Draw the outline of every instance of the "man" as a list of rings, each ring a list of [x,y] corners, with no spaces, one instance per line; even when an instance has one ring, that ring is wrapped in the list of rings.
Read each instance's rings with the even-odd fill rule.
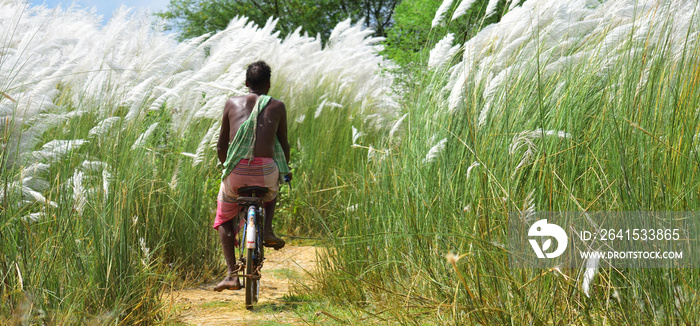
[[[218,157],[224,168],[220,189],[217,200],[217,212],[213,228],[218,230],[228,270],[228,276],[214,288],[215,291],[230,290],[237,290],[242,287],[236,273],[236,259],[235,254],[236,236],[239,226],[239,208],[236,202],[239,187],[256,186],[267,187],[270,191],[264,196],[265,208],[265,220],[263,234],[264,246],[280,249],[286,243],[274,235],[272,225],[280,177],[287,175],[290,180],[291,175],[288,165],[290,152],[287,134],[286,109],[284,103],[266,95],[270,88],[271,69],[264,61],[258,61],[249,65],[246,72],[246,87],[250,88],[247,95],[229,98],[225,104],[219,140],[217,144]]]

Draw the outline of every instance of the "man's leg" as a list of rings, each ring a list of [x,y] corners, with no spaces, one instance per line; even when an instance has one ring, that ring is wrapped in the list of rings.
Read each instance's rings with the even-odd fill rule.
[[[277,199],[275,198],[270,202],[265,205],[265,222],[263,235],[264,241],[264,245],[268,247],[272,247],[276,249],[279,249],[285,246],[285,241],[275,236],[272,227],[272,221],[274,217],[274,213]]]
[[[239,227],[232,222],[237,219],[234,218],[220,225],[218,229],[220,240],[222,245],[223,251],[227,266],[228,273],[227,277],[214,288],[214,290],[220,292],[225,289],[233,290],[237,290],[242,288],[236,273],[235,242],[235,228]]]

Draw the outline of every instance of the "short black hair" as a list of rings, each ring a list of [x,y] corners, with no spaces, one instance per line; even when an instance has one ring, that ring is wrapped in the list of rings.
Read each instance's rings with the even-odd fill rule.
[[[246,81],[249,85],[249,86],[254,88],[264,86],[264,84],[270,82],[271,74],[271,68],[264,61],[260,60],[250,64],[247,69],[246,74]]]

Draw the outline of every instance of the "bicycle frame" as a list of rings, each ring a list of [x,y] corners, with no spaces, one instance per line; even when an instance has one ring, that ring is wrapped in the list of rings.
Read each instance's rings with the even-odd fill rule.
[[[240,246],[239,245],[240,253],[239,251],[240,256],[239,260],[243,260],[247,249],[257,249],[253,252],[259,252],[260,256],[262,256],[264,249],[262,242],[262,233],[264,218],[264,214],[262,209],[253,204],[246,207],[243,211],[246,215],[243,226],[241,227]],[[251,210],[256,211],[251,215]],[[260,259],[256,256],[256,260],[260,261]]]
[[[241,214],[245,214],[245,223],[239,233],[240,237],[239,246],[240,253],[239,264],[240,268],[244,273],[239,275],[243,280],[246,293],[246,308],[250,310],[257,301],[259,292],[260,272],[264,259],[263,233],[264,215],[262,197],[239,197],[238,202],[242,209]]]
[[[252,186],[239,188],[239,193],[247,195],[238,198],[237,203],[242,209],[240,213],[245,215],[245,222],[239,233],[239,244],[240,256],[238,264],[238,272],[245,271],[237,276],[244,280],[246,303],[246,308],[251,309],[258,300],[260,277],[261,279],[260,271],[262,268],[264,260],[264,253],[263,234],[265,217],[263,200],[262,195],[266,194],[269,190],[268,188]],[[286,175],[285,179],[288,183],[291,180]],[[239,219],[239,227],[241,223]]]

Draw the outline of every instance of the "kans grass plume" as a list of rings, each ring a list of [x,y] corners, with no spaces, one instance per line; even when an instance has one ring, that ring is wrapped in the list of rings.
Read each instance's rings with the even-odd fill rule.
[[[459,44],[452,46],[454,39],[454,34],[449,32],[443,39],[439,41],[436,45],[430,52],[428,66],[430,68],[440,68],[450,61],[454,55],[458,52],[460,46]]]
[[[543,68],[539,72],[541,78],[555,78],[577,67],[602,76],[637,51],[650,51],[655,48],[668,47],[678,49],[667,59],[676,62],[682,61],[682,47],[686,44],[696,44],[698,38],[699,12],[700,3],[686,0],[666,1],[662,2],[649,0],[638,1],[632,0],[598,2],[581,0],[564,1],[554,0],[511,1],[508,11],[499,22],[488,26],[464,44],[464,54],[461,61],[449,68],[451,76],[445,88],[448,95],[448,108],[454,112],[464,103],[467,83],[475,85],[486,85],[482,96],[485,101],[479,126],[486,124],[491,107],[501,107],[506,96],[502,96],[514,81],[516,76],[522,80],[534,80],[539,75],[534,63]],[[498,1],[489,1],[486,11],[487,16],[495,13]],[[459,14],[472,4],[465,0],[458,7],[454,14]],[[433,24],[439,23],[444,12],[438,9]],[[654,65],[653,59],[643,63],[647,68]],[[641,78],[639,82],[643,85],[645,78]],[[444,45],[439,43],[436,48]]]
[[[438,143],[433,146],[426,155],[422,162],[424,164],[431,163],[435,161],[444,150],[447,142],[447,138],[443,138],[442,140],[438,141]]]
[[[453,0],[444,0],[441,4],[436,12],[433,20],[431,25],[433,29],[434,28],[442,24],[444,16],[450,8],[452,5]]]
[[[134,12],[125,7],[118,9],[107,23],[102,26],[98,15],[75,7],[48,9],[44,6],[31,6],[20,0],[0,0],[0,92],[0,129],[11,129],[10,140],[3,140],[3,151],[8,151],[8,165],[22,168],[36,163],[57,164],[86,144],[101,144],[130,127],[141,125],[147,116],[157,116],[165,110],[172,119],[166,122],[150,121],[140,129],[144,132],[131,145],[132,151],[145,146],[153,136],[168,133],[169,137],[183,137],[190,134],[193,120],[209,119],[214,126],[219,119],[227,97],[244,94],[245,67],[253,61],[266,60],[273,70],[272,95],[286,101],[291,121],[303,115],[304,101],[310,96],[323,98],[318,115],[334,108],[349,106],[359,107],[365,115],[373,114],[392,120],[397,118],[394,112],[398,105],[391,89],[393,76],[381,72],[393,65],[378,55],[380,38],[370,36],[373,31],[362,28],[362,22],[354,24],[347,20],[338,24],[324,46],[319,38],[302,35],[299,29],[282,40],[275,29],[276,21],[271,19],[263,26],[257,26],[243,17],[233,19],[225,30],[178,43],[172,34],[164,33],[163,23],[145,12]],[[69,139],[46,131],[87,115],[96,117],[97,122],[87,131],[87,139]],[[184,149],[194,153],[193,165],[199,164],[216,131],[213,126],[196,148]],[[114,172],[104,169],[105,192]],[[76,172],[72,185],[81,186],[80,174]]]
[[[452,21],[460,17],[466,13],[476,1],[477,0],[462,0],[458,6],[455,10],[452,17]]]
[[[590,288],[594,278],[597,273],[599,265],[599,257],[593,255],[586,260],[585,267],[585,272],[584,270],[583,278],[581,283],[581,287],[584,293],[588,297],[590,297]]]

